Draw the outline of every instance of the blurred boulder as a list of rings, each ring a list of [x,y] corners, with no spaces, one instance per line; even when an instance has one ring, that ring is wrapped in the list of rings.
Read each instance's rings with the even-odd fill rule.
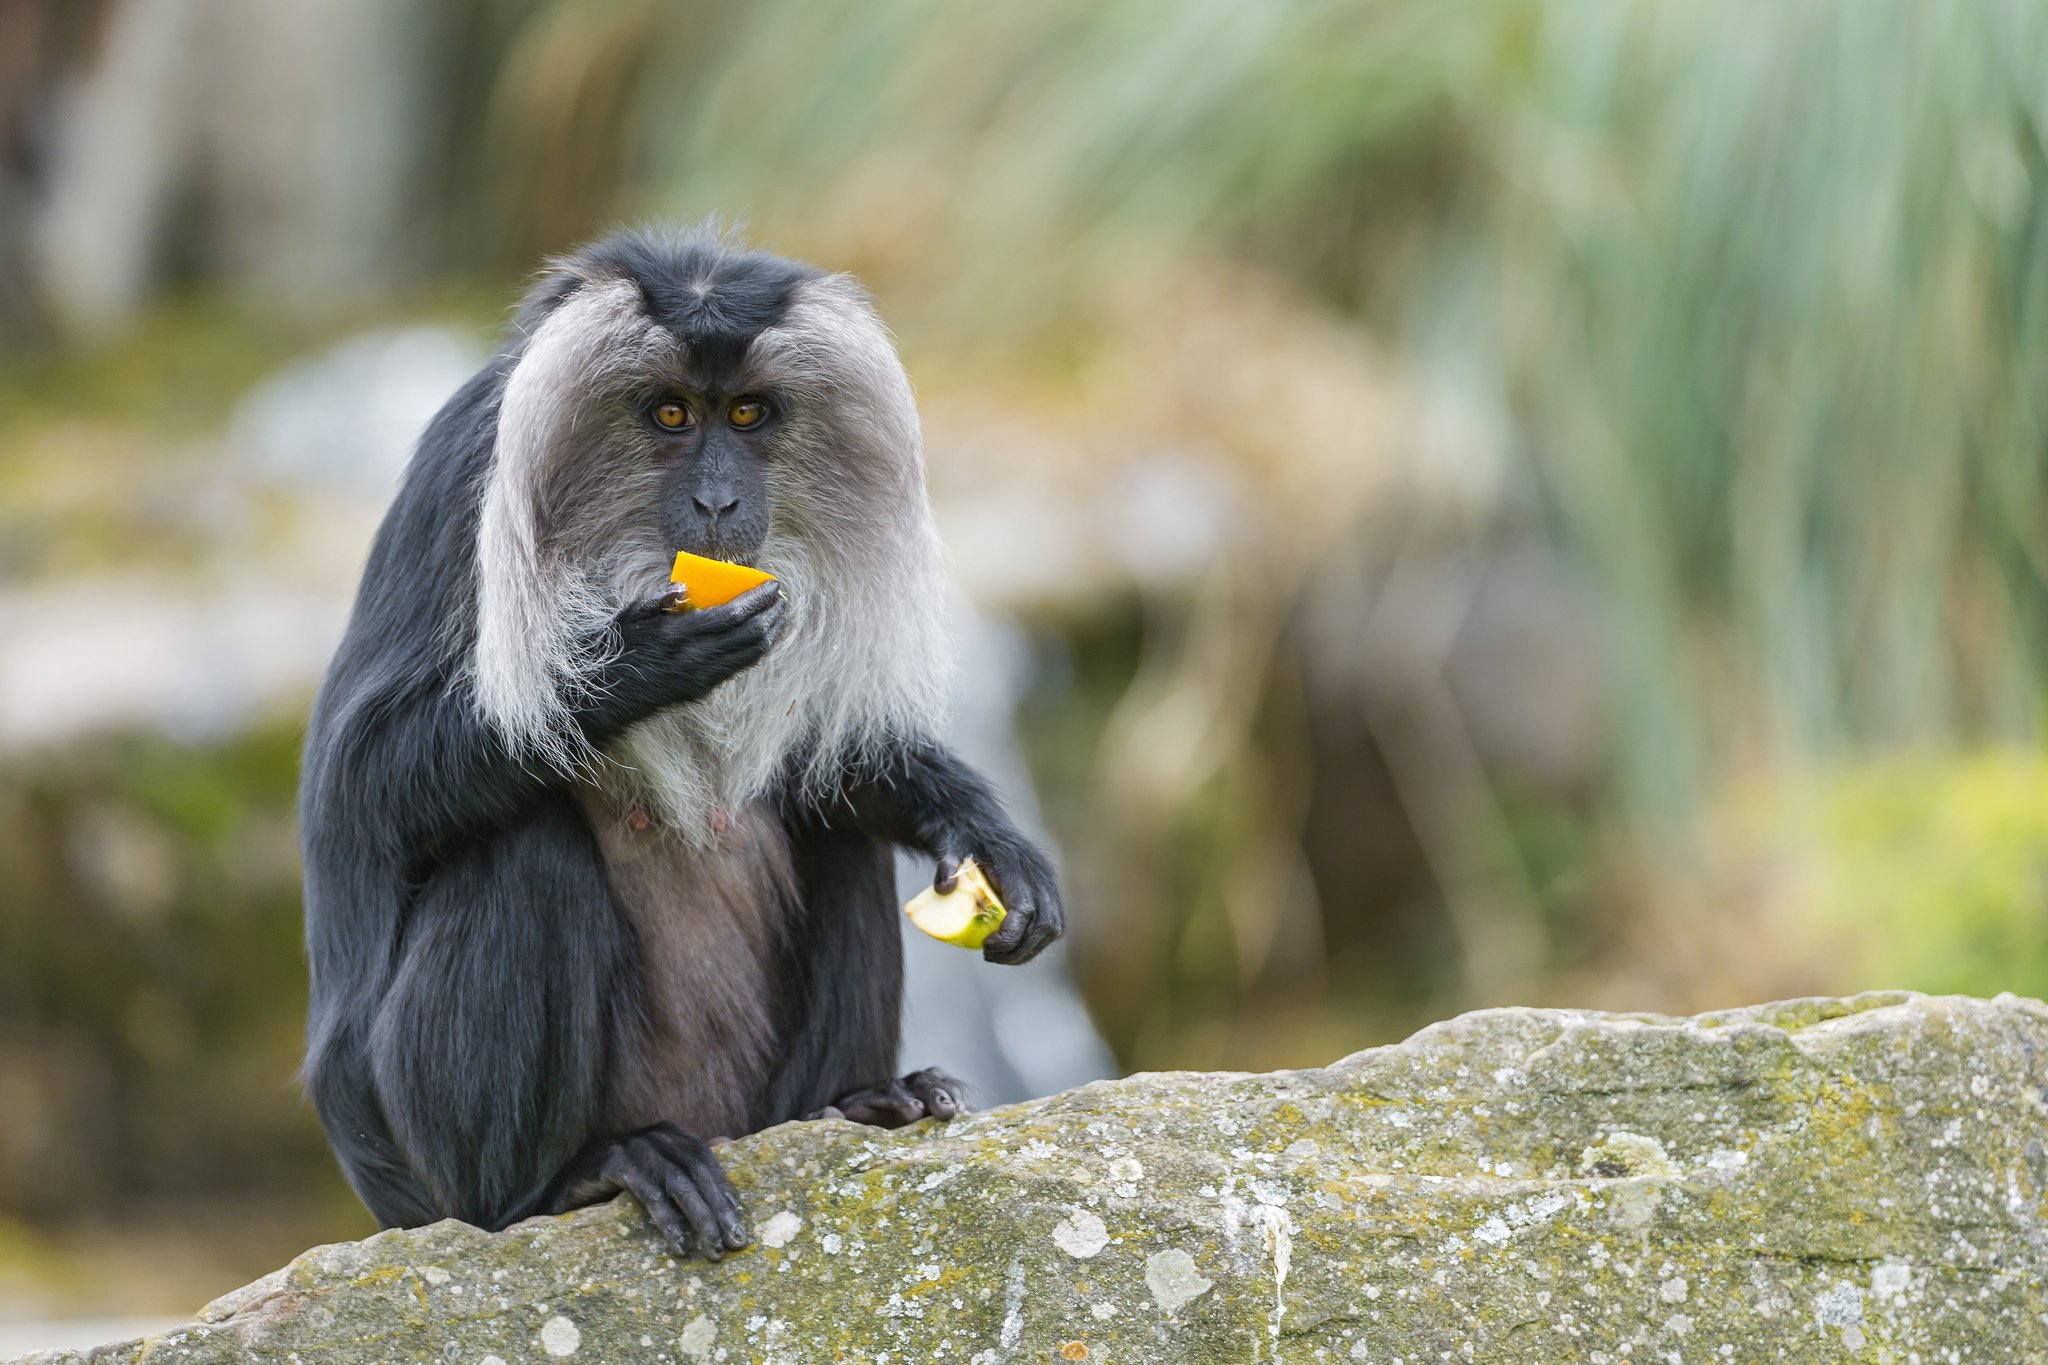
[[[392,496],[418,438],[431,418],[482,364],[489,351],[475,335],[447,327],[413,326],[357,334],[318,354],[281,369],[244,397],[230,420],[226,440],[241,464],[265,484],[312,493],[334,493],[373,503],[380,512]]]
[[[0,753],[140,727],[191,739],[228,735],[304,707],[339,639],[371,534],[428,419],[484,358],[477,339],[454,329],[424,326],[363,333],[280,369],[239,402],[222,437],[226,460],[182,481],[165,481],[157,516],[203,528],[203,562],[172,574],[136,561],[102,577],[82,575],[0,587]],[[119,630],[87,629],[119,610]],[[147,583],[148,611],[126,610]]]
[[[1321,1069],[1265,1075],[1167,1073],[1090,1086],[1047,1100],[887,1134],[839,1122],[785,1125],[724,1149],[758,1240],[718,1265],[674,1262],[629,1200],[488,1234],[452,1222],[319,1249],[203,1310],[198,1323],[135,1343],[41,1357],[44,1365],[316,1359],[332,1362],[580,1360],[761,1361],[1309,1361],[2039,1360],[2048,1350],[2048,1158],[2044,1158],[2041,1057],[2048,1054],[2048,1008],[2035,1001],[1884,994],[1796,1001],[1688,1018],[1521,1009],[1470,1014]]]

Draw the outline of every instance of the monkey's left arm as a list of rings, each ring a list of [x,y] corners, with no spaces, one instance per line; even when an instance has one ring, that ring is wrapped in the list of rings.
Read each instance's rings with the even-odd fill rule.
[[[860,827],[874,836],[931,856],[938,862],[934,884],[942,892],[952,890],[960,862],[972,856],[989,876],[1009,913],[982,947],[986,960],[1010,965],[1028,961],[1061,935],[1064,919],[1056,872],[1046,854],[1010,820],[988,781],[944,747],[931,741],[910,741],[893,746],[881,760],[863,763],[848,778],[841,792]]]

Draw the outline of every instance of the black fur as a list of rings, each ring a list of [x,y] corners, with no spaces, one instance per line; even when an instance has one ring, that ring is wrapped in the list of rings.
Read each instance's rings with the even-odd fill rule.
[[[471,598],[481,499],[491,466],[498,401],[518,354],[514,348],[491,361],[431,422],[373,546],[349,627],[314,708],[303,764],[301,807],[311,992],[305,1080],[355,1190],[387,1227],[452,1216],[489,1228],[630,1189],[673,1244],[714,1254],[745,1241],[737,1205],[703,1136],[663,1123],[621,1133],[605,1118],[616,1080],[648,1032],[643,949],[616,899],[574,782],[510,751],[468,696],[465,672],[476,639]],[[777,1064],[763,1093],[740,1097],[756,1128],[808,1114],[849,1096],[850,1113],[892,1122],[950,1110],[953,1091],[922,1073],[891,1089],[901,1001],[901,961],[888,845],[902,843],[939,859],[942,877],[967,853],[983,859],[1013,908],[988,957],[1022,962],[1058,933],[1061,912],[1051,866],[1010,824],[984,781],[931,741],[909,740],[819,808],[789,785],[775,804],[788,836],[800,901],[774,993]],[[663,706],[688,704],[771,648],[783,608],[771,584],[719,609],[673,616],[641,603],[615,622],[623,648],[578,720],[596,744]],[[677,247],[634,236],[594,247],[577,265],[635,279],[653,317],[688,338],[736,344],[778,316],[809,269],[696,241]],[[524,334],[569,293],[560,276],[538,287],[521,317]]]
[[[763,252],[734,250],[698,233],[672,239],[641,233],[622,233],[589,247],[572,260],[579,271],[613,274],[636,281],[653,322],[701,348],[709,341],[738,345],[781,319],[799,285],[818,276],[817,269]]]

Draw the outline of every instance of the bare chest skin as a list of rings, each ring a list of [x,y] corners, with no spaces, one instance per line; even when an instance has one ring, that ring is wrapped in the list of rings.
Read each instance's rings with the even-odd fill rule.
[[[765,802],[724,820],[715,844],[699,847],[653,821],[645,809],[591,788],[581,797],[602,852],[614,894],[638,936],[645,973],[646,1033],[639,1048],[628,1046],[615,1069],[609,1119],[621,1130],[667,1120],[701,1136],[738,1136],[749,1130],[748,1101],[764,1092],[776,1058],[774,1007],[778,960],[794,896],[789,847],[779,819]]]

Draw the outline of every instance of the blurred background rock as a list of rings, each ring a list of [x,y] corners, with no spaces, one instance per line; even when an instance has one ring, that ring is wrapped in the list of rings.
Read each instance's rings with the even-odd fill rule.
[[[303,999],[292,800],[299,725],[380,511],[421,422],[489,348],[535,262],[623,219],[728,217],[769,247],[862,275],[897,331],[926,410],[932,485],[960,585],[962,736],[1063,848],[1074,923],[1062,966],[1008,977],[920,951],[910,1025],[919,1060],[956,1059],[1000,1099],[1118,1069],[1314,1065],[1460,1008],[1511,1001],[1679,1011],[1866,986],[2048,993],[2048,770],[2038,750],[2048,663],[2043,435],[2048,327],[2048,9],[2016,4],[1358,0],[1050,0],[1027,6],[867,0],[9,0],[0,17],[0,1320],[183,1312],[314,1242],[367,1232],[293,1083]]]

